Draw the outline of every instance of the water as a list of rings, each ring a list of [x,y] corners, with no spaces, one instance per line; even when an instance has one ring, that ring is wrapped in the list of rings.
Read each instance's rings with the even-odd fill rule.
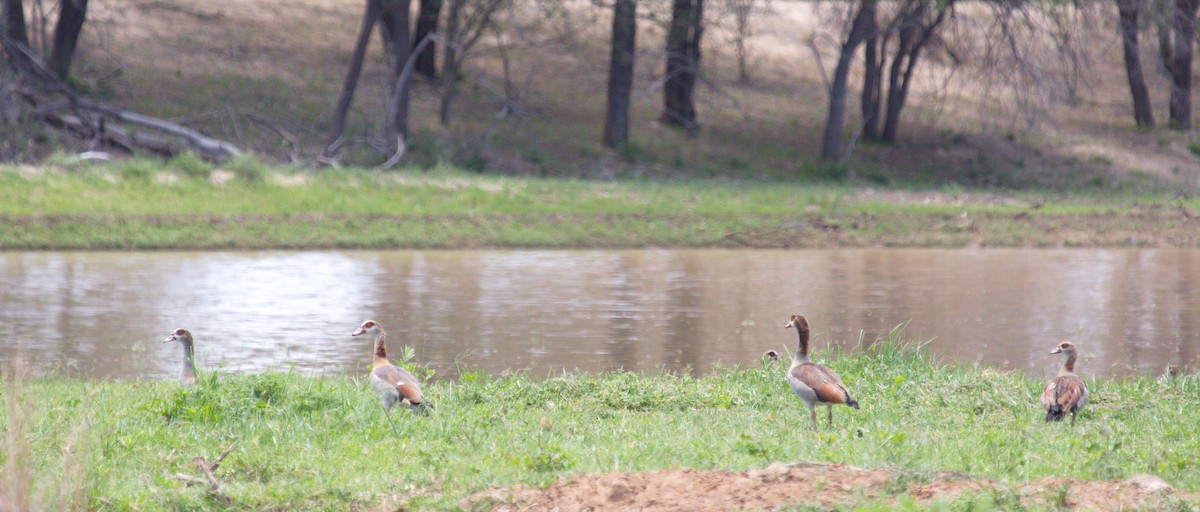
[[[1069,338],[1081,348],[1080,374],[1107,376],[1161,372],[1169,364],[1196,365],[1200,349],[1200,250],[949,250],[867,249],[857,250],[404,251],[72,253],[38,252],[0,253],[0,363],[19,358],[39,369],[98,378],[170,378],[179,372],[180,348],[160,341],[178,326],[194,331],[200,367],[242,371],[289,367],[311,374],[362,373],[370,361],[370,341],[348,335],[368,317],[384,324],[393,356],[407,343],[416,349],[416,363],[436,369],[439,377],[453,377],[465,369],[497,374],[523,370],[538,378],[566,369],[654,371],[690,368],[700,374],[719,366],[756,365],[764,350],[795,349],[795,332],[782,328],[791,313],[804,313],[813,325],[815,348],[835,343],[854,350],[861,335],[868,341],[906,321],[908,337],[933,338],[928,350],[950,359],[1045,376],[1053,373],[1062,360],[1047,353],[1056,342]]]

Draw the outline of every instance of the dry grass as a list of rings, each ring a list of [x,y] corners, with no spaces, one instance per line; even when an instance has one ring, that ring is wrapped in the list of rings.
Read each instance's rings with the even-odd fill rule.
[[[87,411],[73,419],[69,434],[58,450],[60,458],[55,469],[47,469],[44,453],[37,453],[43,432],[33,427],[38,423],[38,405],[29,384],[30,370],[18,359],[4,371],[3,380],[0,384],[5,408],[3,451],[5,462],[0,477],[0,512],[24,512],[46,510],[69,512],[88,510],[89,490],[86,468],[89,453],[92,419]],[[89,400],[87,394],[68,400],[82,405],[81,410],[88,411]]]
[[[753,81],[739,85],[726,34],[713,21],[707,34],[704,61],[707,82],[697,95],[703,131],[693,140],[658,124],[663,29],[643,20],[631,128],[634,144],[615,153],[599,146],[607,60],[608,12],[587,2],[573,1],[563,16],[550,21],[535,19],[531,2],[501,16],[513,81],[534,77],[519,115],[497,120],[503,79],[496,35],[485,36],[467,64],[463,92],[450,128],[436,123],[436,87],[419,83],[414,92],[412,122],[416,163],[448,161],[512,173],[593,176],[656,174],[704,176],[791,176],[803,174],[818,152],[826,101],[821,75],[810,43],[820,50],[823,66],[831,67],[836,57],[836,35],[830,31],[842,17],[834,4],[774,2],[775,14],[757,19],[751,47]],[[1086,73],[1072,76],[1046,37],[1027,36],[1029,61],[1039,81],[1005,87],[1003,81],[975,65],[983,50],[974,40],[991,15],[981,7],[966,5],[956,21],[972,30],[948,33],[964,60],[958,67],[932,52],[923,63],[903,120],[900,145],[856,148],[858,173],[893,179],[989,186],[1079,186],[1147,176],[1192,188],[1200,186],[1200,158],[1188,151],[1190,136],[1163,129],[1141,133],[1132,127],[1112,6],[1063,13],[1062,18],[1076,35],[1075,48]],[[97,5],[80,61],[88,86],[133,109],[184,120],[263,152],[284,158],[284,145],[276,134],[241,117],[253,112],[297,137],[310,156],[321,143],[358,26],[362,6],[323,0],[191,3],[174,0],[118,0]],[[377,122],[385,66],[375,38],[351,119],[349,160],[368,165],[383,159],[365,144]],[[1167,81],[1160,72],[1147,73],[1160,124],[1165,119]],[[857,119],[857,93],[851,90],[850,119]],[[1147,45],[1145,61],[1153,67],[1153,50]]]

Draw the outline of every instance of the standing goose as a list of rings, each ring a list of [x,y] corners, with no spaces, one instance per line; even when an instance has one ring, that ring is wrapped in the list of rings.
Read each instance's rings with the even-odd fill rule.
[[[386,333],[378,323],[372,320],[367,320],[350,336],[356,336],[366,333],[371,334],[374,338],[374,351],[373,368],[369,378],[371,388],[381,399],[386,412],[390,414],[391,407],[397,402],[401,402],[413,409],[425,407],[426,403],[417,380],[410,372],[403,368],[394,365],[388,360],[385,342]]]
[[[1074,373],[1074,366],[1077,356],[1077,349],[1070,341],[1064,341],[1051,350],[1050,354],[1066,353],[1067,359],[1056,377],[1048,381],[1041,398],[1042,404],[1046,410],[1045,421],[1061,421],[1066,413],[1070,412],[1072,426],[1074,425],[1076,413],[1086,405],[1089,393],[1086,385],[1083,380]]]
[[[192,334],[187,330],[179,327],[163,340],[163,343],[174,341],[180,342],[184,351],[183,363],[181,373],[181,380],[188,385],[194,385],[196,378],[196,370],[194,360],[194,347]]]
[[[809,324],[804,316],[793,314],[785,328],[796,328],[798,336],[798,347],[787,375],[787,380],[794,392],[802,398],[810,410],[814,431],[817,431],[817,423],[815,405],[819,403],[827,405],[829,422],[832,427],[832,404],[845,404],[858,410],[859,405],[851,396],[838,375],[829,368],[812,362],[808,355],[810,331]]]

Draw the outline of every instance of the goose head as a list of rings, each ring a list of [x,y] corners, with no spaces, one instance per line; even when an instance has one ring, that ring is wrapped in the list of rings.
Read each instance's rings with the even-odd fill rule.
[[[186,345],[193,345],[193,338],[191,333],[187,330],[183,328],[178,328],[172,332],[169,336],[164,339],[163,343],[178,341]]]
[[[780,361],[780,355],[777,351],[773,350],[768,350],[762,355],[762,359],[766,361]]]
[[[1070,356],[1076,355],[1077,351],[1075,346],[1071,342],[1067,341],[1063,341],[1058,345],[1053,348],[1050,352],[1050,354],[1055,354],[1064,353]]]
[[[382,326],[373,320],[367,320],[360,325],[350,336],[356,336],[368,333],[374,336],[383,332]]]
[[[794,328],[799,329],[803,328],[807,329],[808,323],[805,317],[801,315],[796,314],[792,314],[789,321],[785,326],[785,329],[790,328]]]

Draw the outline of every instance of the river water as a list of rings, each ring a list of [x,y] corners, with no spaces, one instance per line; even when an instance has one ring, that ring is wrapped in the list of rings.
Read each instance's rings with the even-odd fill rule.
[[[466,369],[498,374],[523,370],[538,378],[567,369],[653,371],[687,369],[703,374],[719,366],[756,365],[764,350],[795,350],[795,332],[782,328],[791,313],[804,313],[812,324],[816,349],[839,343],[850,350],[905,322],[907,338],[930,340],[928,350],[944,358],[1044,376],[1052,374],[1062,360],[1047,353],[1057,341],[1072,339],[1080,348],[1082,375],[1161,374],[1167,365],[1196,366],[1200,359],[1200,250],[1001,249],[856,249],[848,250],[352,251],[290,252],[160,252],[128,253],[0,252],[0,363],[20,360],[42,371],[54,370],[92,378],[170,378],[178,372],[181,350],[160,341],[178,326],[193,331],[200,367],[240,371],[293,368],[308,374],[361,373],[370,362],[370,340],[348,335],[366,318],[384,325],[393,356],[406,344],[415,348],[415,362],[451,379]]]

